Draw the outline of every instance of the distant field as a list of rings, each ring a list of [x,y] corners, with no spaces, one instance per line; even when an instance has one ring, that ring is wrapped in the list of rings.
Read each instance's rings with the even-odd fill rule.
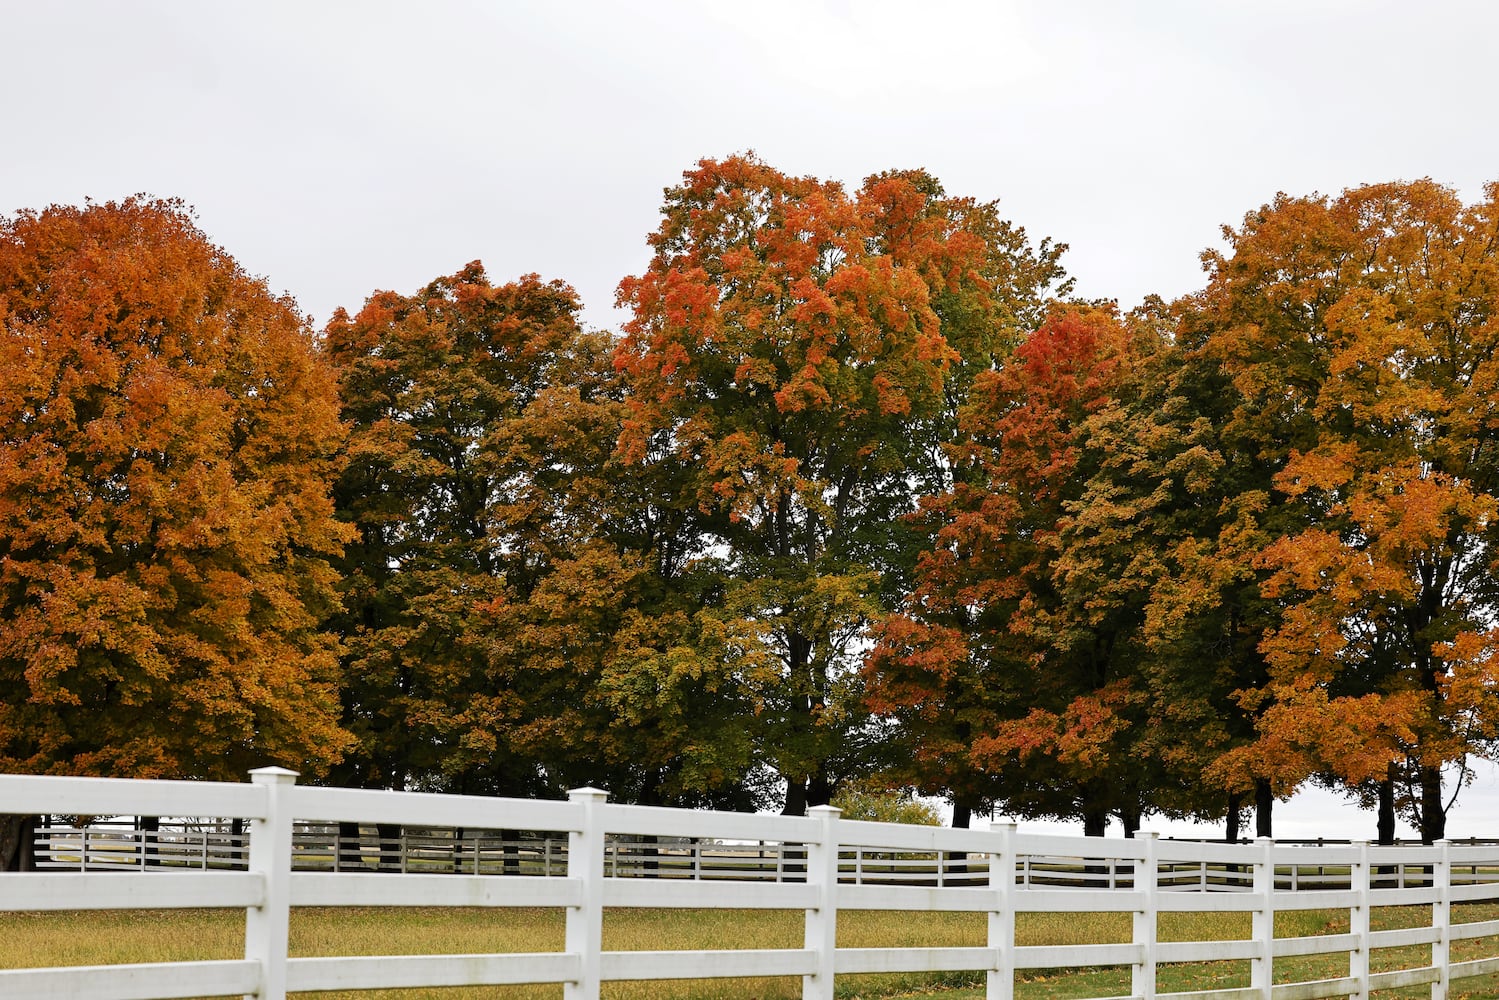
[[[243,910],[189,910],[46,913],[0,913],[0,967],[79,965],[195,960],[240,957],[243,945]],[[295,956],[561,951],[565,921],[560,909],[314,909],[293,910],[290,948]],[[801,945],[802,913],[784,911],[702,910],[616,910],[605,912],[604,947],[609,950],[684,948],[795,948]],[[986,924],[982,914],[929,914],[847,911],[839,913],[840,947],[983,946]],[[800,996],[800,980],[785,978],[605,984],[604,995],[615,1000],[794,1000]],[[1106,943],[1130,939],[1128,914],[1020,914],[1016,933],[1019,945]],[[839,978],[839,995],[862,1000],[935,995],[955,1000],[983,997],[981,975],[902,974]],[[1056,1000],[1130,993],[1128,967],[1081,971],[1055,970],[1027,973],[1017,984],[1017,1000]],[[301,995],[342,1000],[558,1000],[561,986],[342,992]],[[1220,940],[1249,936],[1248,914],[1162,914],[1161,940]],[[1160,967],[1161,992],[1249,985],[1247,961]],[[1346,910],[1277,914],[1277,937],[1346,932]],[[1346,975],[1346,956],[1280,960],[1276,966],[1276,982]],[[1374,910],[1375,929],[1421,925],[1429,909],[1385,907]],[[1425,947],[1375,950],[1375,971],[1423,964]],[[1453,990],[1452,1000],[1491,1000],[1499,995],[1499,976],[1463,982]],[[1454,943],[1454,961],[1499,954],[1499,938]],[[1499,905],[1455,906],[1458,921],[1499,919]],[[1426,1000],[1429,987],[1378,993],[1379,1000]]]

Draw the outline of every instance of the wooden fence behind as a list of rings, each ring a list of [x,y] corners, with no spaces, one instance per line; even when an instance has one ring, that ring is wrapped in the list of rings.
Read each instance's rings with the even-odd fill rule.
[[[1456,980],[1499,972],[1499,957],[1452,962],[1453,940],[1499,936],[1499,921],[1453,922],[1453,904],[1499,898],[1499,848],[1491,846],[1373,847],[1369,846],[1287,847],[1265,840],[1250,845],[1027,835],[1008,827],[977,831],[845,821],[828,806],[796,818],[614,805],[598,790],[579,789],[564,802],[299,787],[292,773],[273,768],[255,771],[249,784],[0,776],[0,799],[8,811],[29,814],[235,817],[248,824],[246,869],[212,870],[185,859],[128,872],[93,870],[82,842],[83,870],[0,875],[0,911],[243,906],[247,914],[243,959],[159,965],[0,970],[0,997],[110,997],[122,1000],[238,994],[280,1000],[290,991],[561,982],[566,1000],[596,1000],[602,981],[800,975],[807,1000],[832,1000],[835,977],[859,972],[987,972],[988,997],[1011,1000],[1017,970],[1129,965],[1133,997],[1156,997],[1156,967],[1162,963],[1247,959],[1251,986],[1172,995],[1203,1000],[1312,1000],[1429,983],[1435,1000]],[[538,954],[288,958],[288,913],[291,906],[538,906],[566,908],[564,951]],[[545,868],[498,878],[459,867],[435,875],[406,863],[406,872],[295,870],[299,821],[374,827],[516,831],[518,843],[565,834],[567,848]],[[762,908],[805,911],[803,948],[710,951],[603,951],[602,911],[618,907]],[[855,909],[987,913],[986,946],[967,948],[840,948],[835,944],[838,913]],[[1132,941],[1059,947],[1015,945],[1017,912],[1106,912],[1132,913]],[[1249,912],[1253,933],[1244,940],[1162,942],[1155,933],[1161,912]],[[1275,938],[1274,913],[1307,909],[1348,911],[1348,931],[1303,938]],[[1348,976],[1306,983],[1273,983],[1277,958],[1316,954],[1347,955]],[[776,878],[764,863],[706,878],[704,846],[775,846]],[[1371,949],[1412,945],[1430,947],[1428,963],[1391,972],[1370,972]],[[1379,906],[1430,907],[1428,924],[1400,930],[1371,931],[1370,910]],[[638,865],[610,868],[610,844],[639,844]],[[684,859],[666,853],[684,845],[697,849]],[[54,842],[52,860],[66,864],[65,848]]]

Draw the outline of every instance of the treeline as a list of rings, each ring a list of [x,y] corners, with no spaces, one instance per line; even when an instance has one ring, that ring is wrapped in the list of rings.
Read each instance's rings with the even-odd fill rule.
[[[1495,751],[1499,488],[1499,185],[1472,206],[1432,181],[1364,186],[1335,197],[1278,197],[1226,231],[1227,252],[1205,254],[1202,291],[1128,312],[1073,298],[1057,244],[1033,240],[989,203],[952,196],[921,170],[875,174],[854,191],[740,156],[703,161],[667,192],[649,269],[618,286],[631,317],[618,334],[583,330],[573,289],[532,275],[497,285],[476,262],[409,295],[382,291],[319,331],[200,233],[180,203],[142,200],[21,212],[0,225],[0,770],[229,779],[271,761],[338,784],[537,796],[592,783],[629,802],[801,811],[869,778],[951,799],[957,824],[990,809],[1135,829],[1146,814],[1226,819],[1229,837],[1250,805],[1267,834],[1271,803],[1309,781],[1339,785],[1377,809],[1380,840],[1402,812],[1432,841],[1469,757]]]

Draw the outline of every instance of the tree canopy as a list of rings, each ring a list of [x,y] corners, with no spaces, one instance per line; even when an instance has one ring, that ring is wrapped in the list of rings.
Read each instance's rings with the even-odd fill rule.
[[[621,332],[585,331],[572,287],[531,274],[497,283],[477,260],[409,294],[379,290],[314,336],[305,318],[206,239],[180,202],[145,200],[20,212],[0,224],[0,766],[8,770],[224,778],[269,761],[349,784],[536,795],[596,783],[633,802],[803,810],[837,794],[904,806],[910,789],[951,799],[955,823],[988,809],[1136,828],[1147,813],[1225,819],[1230,838],[1248,801],[1266,835],[1273,802],[1316,780],[1378,805],[1381,840],[1401,813],[1434,840],[1471,757],[1499,753],[1499,184],[1471,205],[1432,180],[1359,186],[1334,197],[1280,195],[1225,231],[1199,292],[1133,309],[1074,299],[1057,243],[1033,240],[989,202],[951,195],[924,170],[877,172],[858,186],[789,174],[747,154],[699,161],[665,194],[646,269],[620,282]]]
[[[329,564],[345,536],[328,495],[342,433],[334,380],[296,306],[249,276],[199,231],[180,202],[134,200],[23,213],[0,222],[0,729],[0,768],[13,771],[239,779],[249,767],[275,762],[314,774],[326,771],[350,742],[337,720],[337,641],[321,627],[335,599],[337,578]]]
[[[751,156],[702,161],[668,192],[649,270],[620,284],[619,303],[632,309],[615,361],[628,380],[630,413],[619,446],[630,461],[667,460],[685,468],[680,504],[692,510],[702,549],[721,554],[724,624],[735,637],[736,667],[756,702],[761,754],[788,785],[787,811],[827,802],[837,782],[866,768],[868,729],[857,668],[866,631],[910,574],[917,549],[901,518],[914,510],[923,486],[942,481],[936,465],[966,347],[975,368],[985,365],[1053,277],[1054,255],[1048,247],[1036,252],[988,206],[947,198],[937,182],[922,173],[878,174],[852,195],[837,183],[785,175]],[[995,274],[1019,278],[1020,290],[996,286]]]

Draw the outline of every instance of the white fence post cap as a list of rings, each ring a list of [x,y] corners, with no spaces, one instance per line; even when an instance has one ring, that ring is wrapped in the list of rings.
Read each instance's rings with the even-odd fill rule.
[[[568,796],[570,800],[602,800],[607,799],[609,792],[589,786],[580,788],[572,789],[568,791]]]
[[[808,810],[808,816],[831,816],[836,817],[840,815],[843,810],[839,807],[828,805],[812,806]]]
[[[299,772],[276,766],[269,766],[250,770],[252,781],[259,783],[293,783],[299,776]]]

